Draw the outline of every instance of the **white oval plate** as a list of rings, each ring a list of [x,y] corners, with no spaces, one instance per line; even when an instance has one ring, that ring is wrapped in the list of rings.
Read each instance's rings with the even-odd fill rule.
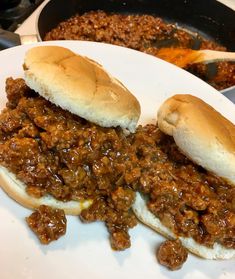
[[[131,248],[122,252],[115,252],[110,248],[107,231],[103,223],[82,224],[77,217],[68,217],[68,223],[67,232],[65,236],[47,246],[41,245],[36,237],[27,226],[24,218],[32,212],[22,207],[9,198],[4,192],[0,190],[0,279],[16,279],[66,278],[121,279],[130,278],[139,279],[146,278],[150,279],[177,278],[193,279],[222,278],[230,279],[235,278],[235,266],[233,260],[219,261],[204,260],[191,255],[181,270],[172,272],[166,269],[158,264],[155,255],[156,247],[165,239],[143,225],[139,225],[130,231],[132,242]],[[161,103],[167,98],[175,94],[189,94],[196,95],[210,104],[228,118],[235,124],[235,106],[217,91],[207,84],[187,72],[157,58],[129,49],[100,43],[71,41],[55,41],[41,43],[37,45],[59,45],[67,47],[80,54],[85,55],[97,61],[129,88],[140,101],[142,112],[140,120],[141,124],[154,122],[157,110]],[[0,52],[0,92],[1,96],[0,101],[1,110],[4,106],[6,101],[5,90],[5,77],[23,77],[22,67],[25,51],[34,45],[27,45],[13,48]]]

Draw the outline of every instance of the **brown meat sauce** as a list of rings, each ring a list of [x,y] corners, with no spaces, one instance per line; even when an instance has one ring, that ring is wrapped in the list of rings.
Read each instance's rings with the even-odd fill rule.
[[[177,24],[167,23],[161,18],[150,15],[140,15],[134,14],[130,15],[124,14],[107,13],[103,11],[92,11],[79,15],[79,14],[61,23],[46,34],[44,40],[79,40],[103,42],[135,49],[158,57],[158,51],[163,47],[176,47],[194,49],[209,49],[226,51],[226,48],[211,40],[209,40],[198,34],[192,34],[184,29],[180,29]],[[235,85],[235,64],[230,62],[220,62],[213,66],[208,66],[201,63],[190,65],[185,69],[204,80],[219,90]]]
[[[116,240],[112,241],[114,249],[124,249],[130,246],[128,229],[136,225],[137,221],[130,208],[136,193],[129,187],[135,178],[136,168],[134,153],[130,144],[121,129],[102,128],[68,112],[63,110],[29,90],[25,85],[22,79],[16,79],[8,78],[6,82],[6,88],[8,100],[7,107],[0,116],[0,163],[16,174],[18,178],[27,185],[26,190],[30,196],[39,197],[49,194],[61,201],[92,199],[94,203],[91,208],[82,213],[82,220],[89,221],[101,220],[105,222],[113,238],[119,235],[127,240],[121,244]]]
[[[148,196],[148,207],[151,212],[160,219],[162,223],[173,231],[176,235],[194,238],[197,242],[210,247],[216,242],[220,243],[226,247],[235,249],[235,187],[230,186],[226,182],[211,174],[202,168],[195,165],[180,153],[172,137],[165,135],[154,125],[146,125],[148,126],[138,128],[135,135],[132,135],[133,139],[132,145],[136,147],[136,153],[138,157],[141,170],[141,174],[138,187],[139,191]]]
[[[180,269],[186,260],[187,260],[188,254],[187,250],[184,248],[180,240],[176,239],[177,240],[167,240],[161,244],[157,250],[156,256],[159,263],[165,266],[171,270],[176,270]]]
[[[39,96],[25,85],[23,80],[8,78],[6,82],[6,88],[8,100],[7,106],[0,115],[0,163],[11,171],[26,184],[28,194],[37,197],[49,194],[62,201],[92,199],[93,203],[89,208],[82,211],[81,218],[83,222],[104,221],[110,233],[110,240],[112,248],[116,250],[122,250],[130,247],[130,237],[127,231],[136,225],[137,221],[131,209],[132,204],[135,198],[135,192],[138,191],[149,196],[148,207],[166,226],[174,231],[177,235],[193,237],[197,242],[210,247],[216,242],[220,243],[228,248],[235,248],[235,188],[190,162],[185,156],[180,153],[171,137],[165,135],[154,125],[139,126],[136,133],[126,136],[120,128],[103,128],[59,108]]]
[[[59,209],[54,209],[48,206],[42,205],[39,208],[28,217],[27,216],[26,221],[28,225],[34,232],[37,236],[42,244],[48,244],[52,241],[56,240],[62,236],[66,233],[66,228],[67,222],[66,217],[63,210]]]

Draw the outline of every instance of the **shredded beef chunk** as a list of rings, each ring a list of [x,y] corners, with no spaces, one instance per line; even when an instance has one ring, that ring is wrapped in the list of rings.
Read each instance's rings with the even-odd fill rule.
[[[176,270],[180,269],[186,260],[187,260],[188,254],[187,250],[182,246],[181,242],[178,238],[177,240],[168,240],[161,244],[157,251],[157,258],[159,263],[165,266],[171,270]]]
[[[27,216],[26,221],[28,225],[37,236],[42,244],[48,244],[52,241],[56,240],[62,236],[66,233],[66,225],[67,221],[63,210],[59,209],[54,209],[48,206],[42,205],[39,208],[28,217]]]
[[[195,49],[195,47],[199,49],[226,50],[224,47],[213,41],[209,40],[198,34],[193,35],[184,29],[180,29],[176,24],[169,23],[160,18],[149,15],[140,15],[134,14],[130,15],[124,14],[107,13],[103,11],[92,11],[79,15],[77,15],[63,22],[46,34],[44,40],[81,40],[103,42],[122,46],[138,50],[158,57],[158,52],[161,47],[175,47]],[[213,65],[216,73],[213,75],[207,65],[200,63],[194,64],[186,69],[197,76],[204,80],[219,90],[235,85],[235,63],[227,62],[221,62]],[[197,46],[194,44],[197,40]]]

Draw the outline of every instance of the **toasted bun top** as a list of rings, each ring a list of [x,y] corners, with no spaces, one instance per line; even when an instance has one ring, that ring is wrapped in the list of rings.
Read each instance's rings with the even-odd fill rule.
[[[159,128],[165,133],[174,137],[175,142],[180,149],[186,156],[199,165],[219,176],[224,178],[231,183],[235,185],[235,125],[225,118],[218,112],[205,102],[198,98],[190,95],[175,95],[164,102],[158,112],[157,120]]]
[[[127,88],[116,79],[106,72],[103,67],[94,61],[74,53],[68,49],[56,46],[41,46],[30,49],[26,54],[24,64],[26,84],[45,98],[57,105],[67,110],[101,126],[108,127],[114,127],[118,126],[134,131],[140,115],[140,105],[137,99],[129,92]]]

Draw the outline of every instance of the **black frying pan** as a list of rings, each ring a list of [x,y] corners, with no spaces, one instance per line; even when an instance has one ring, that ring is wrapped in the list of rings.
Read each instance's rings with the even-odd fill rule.
[[[112,12],[127,13],[150,14],[162,17],[164,19],[169,22],[177,22],[181,26],[194,32],[197,32],[221,44],[231,51],[235,50],[235,11],[218,2],[215,0],[127,0],[123,1],[117,0],[101,0],[97,1],[93,0],[59,0],[61,1],[51,0],[44,8],[41,13],[38,20],[38,35],[42,41],[45,35],[45,34],[53,28],[60,22],[68,18],[77,13],[83,13],[92,10],[96,10],[100,9],[106,11]]]
[[[176,23],[180,26],[190,31],[194,34],[199,34],[226,47],[228,51],[235,51],[235,11],[215,0],[51,0],[43,8],[38,18],[37,27],[37,38],[42,41],[46,33],[63,21],[78,13],[81,14],[88,11],[95,10],[103,10],[109,12],[115,12],[129,14],[149,14],[161,17],[167,22]],[[6,48],[21,44],[21,40],[20,36],[14,33],[4,31],[0,29],[0,50]],[[235,94],[230,87],[227,91],[223,90],[225,95],[229,98]],[[197,41],[198,36],[195,36],[195,49],[197,49],[198,42]],[[214,72],[212,64],[208,72]]]
[[[235,11],[218,2],[215,0],[98,0],[52,0],[45,5],[39,16],[37,25],[38,29],[38,39],[43,41],[44,35],[62,21],[78,13],[82,14],[87,11],[100,9],[105,11],[109,11],[123,13],[127,13],[150,14],[162,17],[164,19],[169,22],[177,22],[181,26],[187,29],[205,36],[223,45],[230,51],[235,51]],[[6,48],[20,44],[20,37],[16,34],[9,33],[2,30],[0,30],[0,49]]]

